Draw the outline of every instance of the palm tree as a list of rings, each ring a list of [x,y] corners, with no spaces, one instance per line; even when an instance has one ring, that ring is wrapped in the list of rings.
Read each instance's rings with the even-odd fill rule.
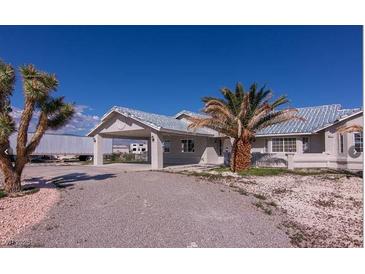
[[[251,147],[257,131],[269,126],[298,118],[296,109],[290,108],[277,110],[277,108],[287,103],[288,101],[285,95],[280,97],[271,103],[272,92],[264,87],[259,88],[257,84],[253,84],[248,91],[244,91],[242,84],[238,83],[234,92],[226,88],[221,89],[224,98],[206,97],[202,98],[205,105],[203,111],[210,117],[192,117],[188,118],[191,122],[189,128],[195,129],[201,127],[207,127],[215,130],[233,139],[231,159],[231,169],[233,172],[245,170],[249,168],[251,164]]]
[[[0,159],[0,167],[4,175],[4,190],[8,193],[21,191],[21,176],[25,165],[28,161],[30,155],[34,152],[46,130],[51,129],[58,129],[67,124],[74,114],[74,105],[64,102],[64,97],[52,97],[51,93],[57,89],[58,81],[55,75],[39,71],[32,65],[21,66],[20,71],[23,81],[24,103],[24,109],[22,112],[18,129],[17,128],[11,114],[10,98],[14,89],[15,83],[15,70],[11,65],[7,64],[0,60]],[[10,157],[7,152],[9,148],[9,138],[17,130],[16,162],[13,164]],[[30,140],[28,140],[28,131],[30,122],[36,110],[39,114],[38,121],[35,132]]]
[[[342,126],[337,129],[337,132],[342,134],[345,133],[362,132],[363,130],[363,126],[361,125],[352,125],[348,126]]]

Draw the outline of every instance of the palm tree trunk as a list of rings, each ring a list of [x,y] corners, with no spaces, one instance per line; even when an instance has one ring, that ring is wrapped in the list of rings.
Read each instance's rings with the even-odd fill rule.
[[[247,169],[250,168],[251,164],[251,144],[249,140],[246,140],[242,138],[238,139],[235,139],[234,143],[232,147],[231,162],[231,171],[236,172],[242,171]]]

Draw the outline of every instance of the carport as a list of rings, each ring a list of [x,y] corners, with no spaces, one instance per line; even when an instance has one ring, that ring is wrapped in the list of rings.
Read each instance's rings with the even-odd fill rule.
[[[160,169],[164,167],[164,140],[169,139],[179,140],[195,138],[196,142],[192,145],[196,146],[191,153],[181,153],[181,147],[175,147],[175,153],[169,153],[168,157],[182,164],[193,163],[212,163],[216,164],[221,160],[216,148],[217,140],[221,139],[221,136],[216,136],[215,132],[208,129],[199,129],[195,131],[188,129],[188,122],[184,119],[178,119],[175,117],[156,114],[120,107],[113,107],[110,111],[103,116],[100,124],[95,127],[88,135],[94,138],[94,165],[103,165],[103,143],[106,138],[112,138],[142,140],[147,140],[148,146],[148,161],[151,165],[151,169]]]

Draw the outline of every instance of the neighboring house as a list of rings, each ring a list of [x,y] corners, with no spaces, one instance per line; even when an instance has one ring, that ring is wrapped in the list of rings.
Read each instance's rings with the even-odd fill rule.
[[[147,153],[148,150],[147,145],[146,143],[133,143],[131,144],[130,145],[130,153],[137,154],[142,154]]]
[[[341,105],[327,105],[314,107],[299,108],[299,115],[303,117],[305,121],[294,120],[269,127],[257,133],[257,137],[252,149],[254,165],[267,166],[287,166],[291,168],[329,167],[334,168],[362,169],[363,145],[362,133],[350,133],[341,135],[336,132],[337,128],[343,125],[363,124],[363,113],[361,109],[341,109]],[[183,110],[174,116],[168,116],[145,112],[122,107],[113,107],[102,119],[101,123],[87,135],[95,138],[95,146],[94,165],[101,165],[103,152],[101,147],[104,138],[119,138],[147,140],[147,148],[150,161],[153,169],[158,169],[170,164],[223,164],[225,151],[231,151],[231,140],[218,132],[207,128],[200,128],[195,131],[188,129],[189,122],[185,117],[192,116],[205,116],[203,115]]]

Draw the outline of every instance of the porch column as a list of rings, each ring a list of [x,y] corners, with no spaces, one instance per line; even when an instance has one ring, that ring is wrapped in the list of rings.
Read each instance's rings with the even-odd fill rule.
[[[267,153],[272,153],[272,138],[268,138],[268,149]]]
[[[289,170],[293,170],[294,168],[294,153],[288,153],[286,154],[287,156],[287,166]]]
[[[303,154],[303,137],[297,137],[296,140],[296,153],[299,154]]]
[[[324,138],[325,136],[325,152],[328,154],[334,154],[334,148],[335,150],[334,143],[334,136],[336,136],[329,131],[325,131]]]
[[[151,132],[151,168],[154,169],[162,169],[163,167],[163,149],[162,138],[161,134],[160,134],[156,132]]]
[[[94,136],[94,155],[93,160],[94,166],[103,165],[103,138],[98,134]]]

